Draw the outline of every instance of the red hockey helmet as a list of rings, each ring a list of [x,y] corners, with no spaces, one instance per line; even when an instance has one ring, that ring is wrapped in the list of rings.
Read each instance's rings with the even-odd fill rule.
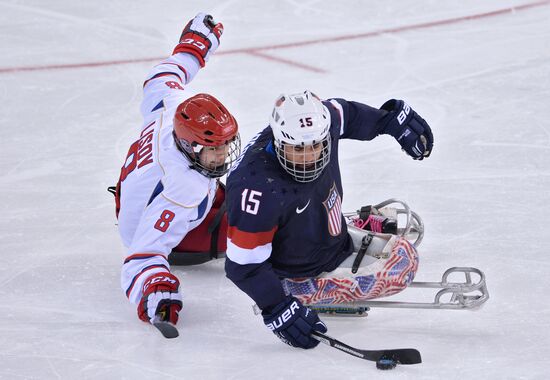
[[[174,118],[174,136],[177,146],[189,159],[192,163],[194,168],[202,174],[213,178],[222,176],[229,170],[236,160],[240,153],[240,137],[238,133],[238,125],[235,119],[223,105],[213,96],[206,94],[198,94],[184,101],[177,107]]]

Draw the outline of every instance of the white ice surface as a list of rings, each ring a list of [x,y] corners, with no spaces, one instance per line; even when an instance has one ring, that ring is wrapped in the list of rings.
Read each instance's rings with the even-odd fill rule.
[[[485,13],[531,3],[527,0],[309,1],[138,1],[0,0],[0,153],[0,244],[0,379],[343,379],[546,379],[550,370],[549,239],[548,225],[550,174],[550,4],[441,25],[363,36],[367,33]],[[416,347],[422,352],[424,363],[381,374],[369,363],[324,346],[308,352],[283,346],[251,311],[251,301],[224,277],[223,262],[174,269],[182,282],[185,304],[179,325],[181,337],[170,341],[137,319],[134,306],[128,303],[119,287],[119,273],[124,253],[115,225],[113,197],[104,190],[115,183],[128,146],[138,133],[142,79],[155,60],[169,54],[185,22],[203,9],[224,23],[226,31],[218,54],[197,77],[190,90],[210,92],[220,98],[238,118],[245,142],[265,125],[273,101],[279,93],[308,88],[323,97],[342,97],[378,106],[391,97],[406,99],[432,126],[436,143],[431,159],[416,163],[402,153],[394,140],[385,136],[370,142],[344,142],[340,149],[346,211],[391,197],[405,199],[424,219],[426,229],[417,281],[435,280],[450,266],[475,266],[485,271],[491,298],[480,311],[373,310],[367,319],[326,319],[330,334],[354,346],[365,348]],[[236,49],[273,46],[261,52],[279,60],[240,53]],[[150,61],[89,67],[90,63],[143,59]],[[37,70],[38,66],[84,64],[77,68]],[[287,48],[276,45],[321,39],[319,43]]]

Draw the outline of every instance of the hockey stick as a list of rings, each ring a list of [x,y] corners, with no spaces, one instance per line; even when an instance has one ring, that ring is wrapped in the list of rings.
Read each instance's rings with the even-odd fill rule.
[[[374,350],[363,350],[352,347],[341,342],[331,337],[313,330],[312,336],[319,341],[330,346],[349,354],[366,360],[378,362],[387,360],[392,361],[395,363],[404,364],[417,364],[422,362],[420,352],[415,349],[396,349]]]
[[[156,316],[151,322],[162,334],[165,338],[170,339],[178,337],[179,335],[178,329],[171,323],[162,319],[164,317],[160,314],[157,314]]]

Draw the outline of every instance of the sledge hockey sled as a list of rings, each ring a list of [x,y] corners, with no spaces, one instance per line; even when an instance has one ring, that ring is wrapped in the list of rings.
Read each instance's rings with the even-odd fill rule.
[[[480,269],[469,267],[452,267],[445,271],[440,282],[412,282],[407,288],[437,289],[432,302],[417,302],[374,300],[361,301],[349,303],[335,304],[311,304],[306,306],[316,311],[324,314],[347,315],[365,315],[370,308],[399,308],[432,309],[474,310],[479,308],[489,299],[489,295],[486,284],[484,273]],[[464,281],[452,281],[448,278],[454,274],[463,274],[465,278]]]
[[[451,267],[444,272],[439,282],[411,282],[405,291],[409,288],[422,289],[418,292],[423,293],[424,300],[429,289],[433,289],[435,293],[431,302],[427,301],[414,302],[383,300],[370,300],[333,304],[308,304],[307,306],[316,311],[324,314],[345,315],[366,315],[370,308],[400,308],[472,310],[479,308],[489,299],[485,276],[481,270],[471,267]],[[418,247],[422,241],[424,233],[424,225],[422,220],[405,202],[395,199],[389,199],[371,207],[374,212],[397,221],[397,235],[404,237]],[[360,215],[360,211],[350,213],[345,213],[344,217],[350,222],[350,234],[358,230],[352,223],[353,219]],[[401,221],[400,215],[405,216],[405,223]],[[378,258],[383,256],[366,253]]]

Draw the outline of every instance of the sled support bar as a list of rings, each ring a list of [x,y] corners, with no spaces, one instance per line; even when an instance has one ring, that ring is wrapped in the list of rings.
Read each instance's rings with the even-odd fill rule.
[[[367,307],[404,308],[435,309],[464,309],[469,310],[478,308],[482,305],[489,299],[489,295],[486,284],[484,273],[480,269],[469,267],[452,267],[445,271],[440,282],[412,282],[409,287],[428,289],[439,289],[434,298],[434,302],[414,302],[392,301],[365,301],[357,302],[358,305]],[[465,282],[452,282],[448,281],[448,277],[454,273],[462,273],[465,277]],[[472,279],[472,273],[479,277],[475,283]]]

